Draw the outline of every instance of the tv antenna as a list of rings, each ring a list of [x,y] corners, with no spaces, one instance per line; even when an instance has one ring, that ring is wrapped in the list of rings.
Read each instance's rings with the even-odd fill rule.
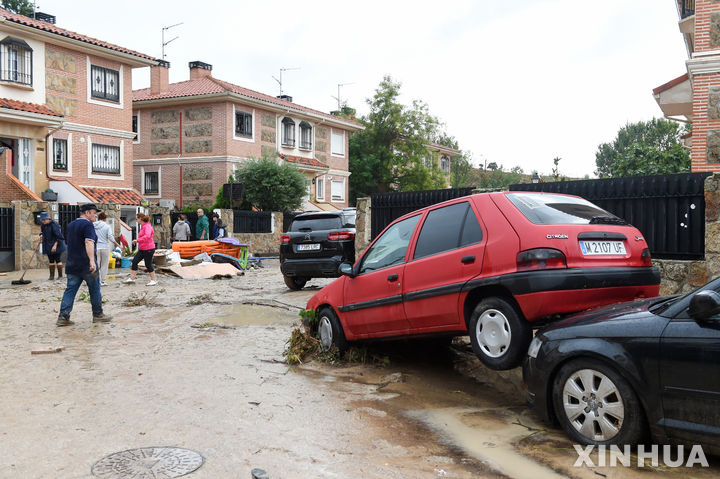
[[[282,83],[282,76],[284,71],[298,70],[301,68],[299,67],[294,67],[290,68],[280,68],[279,73],[279,79],[274,76],[271,77],[279,84],[280,91],[279,95],[283,96]]]
[[[181,25],[185,22],[180,22],[182,23],[175,24],[170,26],[162,27],[162,59],[164,60],[166,56],[165,53],[165,46],[172,42],[173,41],[179,38],[179,36],[177,36],[171,39],[166,42],[165,39],[165,31],[177,26]]]
[[[353,82],[348,82],[346,83],[341,83],[337,84],[338,92],[337,96],[332,96],[331,94],[331,97],[337,100],[338,106],[338,111],[341,110],[342,106],[340,91],[340,88],[347,85],[351,85],[355,83]]]

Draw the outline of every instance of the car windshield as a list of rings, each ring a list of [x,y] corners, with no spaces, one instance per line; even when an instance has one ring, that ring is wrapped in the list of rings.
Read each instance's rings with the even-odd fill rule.
[[[298,217],[293,220],[290,231],[295,232],[301,232],[320,231],[338,229],[342,227],[340,216],[336,215],[314,215],[310,216]]]
[[[356,214],[355,210],[349,211],[350,210],[346,211],[343,211],[342,215],[342,219],[343,227],[348,228],[354,228],[356,223]]]
[[[508,193],[507,197],[529,221],[535,224],[546,225],[575,224],[611,224],[628,225],[625,221],[584,199],[570,196],[538,193]]]

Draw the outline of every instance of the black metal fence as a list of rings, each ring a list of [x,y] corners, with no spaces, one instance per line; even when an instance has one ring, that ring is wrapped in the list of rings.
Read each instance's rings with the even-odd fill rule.
[[[371,234],[373,239],[388,225],[396,219],[406,214],[421,208],[452,199],[464,196],[471,194],[473,188],[469,187],[467,188],[448,189],[420,191],[414,192],[397,192],[377,194],[371,195]]]
[[[234,233],[272,233],[272,212],[240,210],[233,210],[234,219],[233,230]]]
[[[58,215],[58,221],[64,237],[66,234],[67,225],[72,221],[76,219],[80,216],[80,205],[65,205],[61,204],[57,206],[59,210]]]
[[[199,216],[198,216],[197,212],[171,212],[171,227],[174,227],[180,216],[181,215],[185,215],[190,227],[191,236],[190,236],[189,240],[198,240],[199,238],[195,236],[196,232],[196,227]],[[211,216],[208,216],[209,224],[209,238],[205,238],[206,240],[213,238],[215,231],[215,224]]]
[[[510,191],[537,191],[570,194],[582,197],[619,217],[624,219],[639,229],[648,243],[652,256],[661,259],[704,259],[705,218],[704,180],[711,173],[688,173],[637,177],[510,185]]]
[[[0,251],[12,251],[14,243],[14,209],[9,207],[7,208],[0,208]]]
[[[303,212],[287,212],[283,213],[283,233],[289,231],[292,222],[296,216],[302,213]]]
[[[679,0],[679,6],[681,20],[687,17],[695,14],[695,0]]]

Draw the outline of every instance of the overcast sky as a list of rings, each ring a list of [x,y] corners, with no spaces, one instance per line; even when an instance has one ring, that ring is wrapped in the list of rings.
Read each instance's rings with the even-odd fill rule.
[[[605,0],[599,3],[574,0],[524,0],[366,1],[358,2],[322,1],[157,1],[37,0],[38,10],[55,15],[59,26],[161,58],[162,27],[182,23],[166,32],[165,41],[179,37],[166,46],[166,60],[171,61],[170,82],[188,80],[187,62],[197,60],[212,64],[214,77],[268,94],[279,95],[279,68],[300,68],[283,74],[283,92],[292,96],[297,103],[324,111],[335,110],[338,83],[352,83],[341,88],[341,97],[360,114],[367,112],[366,103],[385,74],[401,82],[403,104],[419,98],[447,125],[447,131],[458,139],[461,149],[471,151],[476,165],[485,162],[550,174],[553,157],[560,156],[560,173],[574,177],[593,176],[595,152],[599,143],[611,141],[623,124],[663,115],[652,97],[652,89],[684,73],[686,54],[674,0]],[[149,87],[149,68],[135,71],[133,88]]]

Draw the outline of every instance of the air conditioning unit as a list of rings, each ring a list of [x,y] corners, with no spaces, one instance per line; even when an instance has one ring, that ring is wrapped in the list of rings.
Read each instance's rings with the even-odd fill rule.
[[[164,207],[166,207],[172,210],[175,209],[175,204],[176,204],[174,199],[160,199],[159,202],[159,206]]]

